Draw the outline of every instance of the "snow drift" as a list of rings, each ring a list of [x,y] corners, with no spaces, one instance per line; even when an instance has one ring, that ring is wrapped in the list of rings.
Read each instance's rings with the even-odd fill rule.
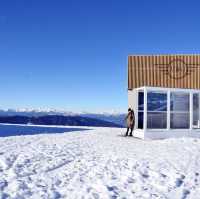
[[[112,128],[100,128],[96,127],[91,130],[62,133],[60,134],[46,134],[0,138],[0,198],[28,198],[37,199],[41,198],[48,199],[68,198],[72,199],[87,198],[101,198],[105,199],[110,198],[171,198],[175,199],[186,198],[198,199],[200,194],[200,167],[199,163],[200,149],[200,140],[191,138],[172,139],[156,141],[145,140],[146,141],[128,137],[122,137],[121,134],[126,129]]]

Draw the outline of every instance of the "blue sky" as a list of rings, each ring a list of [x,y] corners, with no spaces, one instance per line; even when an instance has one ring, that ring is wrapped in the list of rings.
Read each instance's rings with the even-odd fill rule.
[[[127,110],[127,55],[132,54],[200,53],[200,28],[199,24],[200,12],[199,13],[200,2],[196,1],[162,1],[126,0],[122,1],[110,0],[103,0],[99,1],[91,0],[61,0],[57,1],[53,0],[2,0],[0,4],[0,93],[1,91],[0,104],[0,108],[55,108],[76,111],[83,110],[88,111],[111,110]]]

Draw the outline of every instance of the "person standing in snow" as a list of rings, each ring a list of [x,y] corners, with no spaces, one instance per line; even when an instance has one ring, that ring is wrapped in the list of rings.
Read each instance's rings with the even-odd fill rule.
[[[125,136],[128,136],[129,128],[131,131],[129,135],[130,136],[132,136],[133,128],[134,130],[135,118],[134,111],[129,108],[128,111],[128,113],[126,117],[127,129]]]

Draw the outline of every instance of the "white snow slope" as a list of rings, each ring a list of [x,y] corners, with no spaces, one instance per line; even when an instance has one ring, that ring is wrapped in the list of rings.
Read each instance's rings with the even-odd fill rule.
[[[20,136],[0,138],[0,198],[4,199],[8,198],[23,199],[31,198],[38,199],[42,198],[47,199],[70,198],[68,199],[100,198],[104,199],[111,198],[144,198],[151,199],[155,198],[178,199],[196,199],[200,198],[200,139],[186,138],[159,140],[154,141],[150,140],[146,141],[128,137],[122,137],[120,132],[126,129],[108,128],[92,128],[93,130],[66,133],[60,134]]]

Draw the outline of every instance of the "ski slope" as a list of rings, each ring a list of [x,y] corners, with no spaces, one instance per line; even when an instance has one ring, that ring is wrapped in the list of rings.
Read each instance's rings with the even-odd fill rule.
[[[120,133],[126,129],[110,128],[93,128],[89,127],[91,130],[52,134],[46,134],[6,137],[0,139],[0,198],[30,199],[56,199],[63,198],[76,199],[93,198],[97,199],[120,198],[140,198],[152,199],[156,198],[177,199],[200,199],[200,140],[192,138],[185,138],[161,140],[144,140],[128,137],[122,137]]]

